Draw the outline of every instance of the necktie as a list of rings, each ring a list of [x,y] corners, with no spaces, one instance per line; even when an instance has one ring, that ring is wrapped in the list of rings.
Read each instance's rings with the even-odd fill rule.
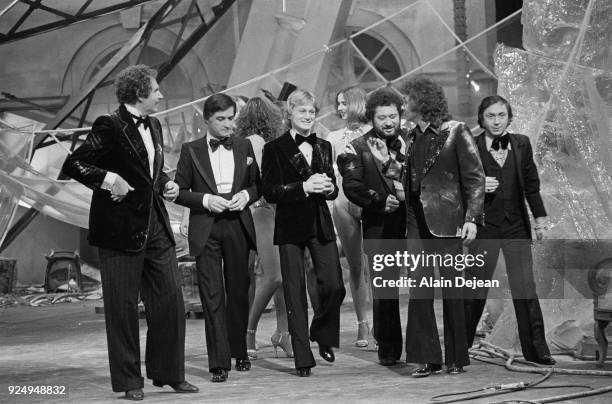
[[[298,146],[305,142],[306,142],[310,143],[313,147],[316,143],[316,134],[312,132],[309,136],[305,136],[299,135],[299,134],[295,136],[295,140]]]
[[[231,137],[227,136],[229,137],[224,137],[219,139],[213,138],[209,139],[209,144],[213,152],[215,152],[218,148],[218,147],[222,145],[225,149],[230,150],[231,150],[232,146],[232,141]]]
[[[505,150],[507,149],[509,141],[509,138],[507,134],[506,135],[498,136],[493,139],[491,146],[491,148],[497,151],[501,148]]]
[[[387,137],[385,140],[388,150],[392,150],[398,153],[400,152],[402,144],[398,136],[394,136],[392,137]]]
[[[137,129],[141,124],[145,130],[151,127],[149,116],[138,116],[131,114],[130,114],[135,121],[135,125]]]

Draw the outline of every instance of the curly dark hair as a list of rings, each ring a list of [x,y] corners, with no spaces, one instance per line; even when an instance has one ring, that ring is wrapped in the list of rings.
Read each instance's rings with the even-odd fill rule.
[[[245,137],[255,134],[262,136],[266,142],[277,137],[281,131],[282,125],[281,113],[275,106],[265,101],[259,97],[252,97],[242,109],[236,121],[236,136]]]
[[[484,118],[484,111],[492,105],[497,103],[501,103],[505,105],[507,109],[508,117],[508,126],[512,122],[513,114],[511,106],[507,100],[503,97],[498,95],[489,96],[484,98],[479,106],[478,111],[478,123],[481,128],[484,128],[483,124]]]
[[[150,94],[152,89],[151,84],[151,78],[155,79],[157,75],[157,71],[143,64],[139,64],[128,67],[119,72],[114,81],[115,92],[118,102],[124,104],[134,104],[138,102],[139,98],[147,98]]]
[[[372,93],[367,97],[365,109],[365,115],[368,121],[372,121],[373,119],[376,108],[382,106],[390,106],[395,105],[400,115],[403,113],[403,101],[400,95],[393,89],[388,87],[384,87]]]
[[[448,111],[448,103],[442,87],[437,83],[428,77],[423,75],[418,75],[405,82],[402,86],[402,92],[415,103],[418,110],[422,117],[423,121],[430,123],[434,127],[439,128],[443,122],[450,120],[452,118]]]

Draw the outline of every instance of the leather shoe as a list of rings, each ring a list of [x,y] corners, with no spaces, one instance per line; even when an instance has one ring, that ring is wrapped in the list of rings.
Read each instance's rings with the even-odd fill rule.
[[[144,393],[142,389],[143,388],[135,388],[137,389],[132,389],[125,391],[125,399],[133,401],[140,401],[144,399]]]
[[[395,358],[380,358],[379,361],[380,365],[385,366],[392,366],[396,365],[397,362]]]
[[[335,360],[335,356],[333,351],[331,347],[324,345],[319,345],[319,353],[322,359],[323,358],[325,361],[330,362],[334,362]]]
[[[301,377],[307,377],[311,376],[311,368],[307,367],[300,367],[302,368],[297,368],[296,371],[297,375]]]
[[[236,359],[235,368],[238,371],[249,371],[251,368],[251,362],[247,359]]]
[[[178,393],[194,393],[199,392],[199,388],[195,386],[186,381],[175,383],[166,383],[154,380],[153,381],[153,385],[157,387],[162,387],[166,385],[170,386],[173,389]]]
[[[428,363],[416,369],[411,373],[411,376],[416,378],[420,378],[429,376],[432,374],[440,374],[442,370],[442,366],[438,364],[432,364]]]
[[[462,367],[454,366],[450,366],[452,367],[448,367],[446,373],[450,375],[458,375],[465,372]]]
[[[211,380],[213,382],[224,382],[227,380],[228,374],[227,370],[223,369],[216,369],[212,371],[212,375]]]
[[[533,362],[544,365],[548,365],[551,366],[556,364],[556,362],[554,358],[553,359],[551,355],[545,355]]]

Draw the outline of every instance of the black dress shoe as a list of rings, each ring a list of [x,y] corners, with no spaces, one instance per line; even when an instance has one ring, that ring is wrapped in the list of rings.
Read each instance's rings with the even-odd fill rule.
[[[335,356],[333,351],[331,347],[324,345],[319,344],[319,353],[322,359],[323,358],[325,361],[330,362],[334,362],[335,360]]]
[[[380,358],[379,361],[380,365],[385,366],[393,366],[397,364],[397,360],[394,358]]]
[[[166,385],[170,386],[173,389],[178,393],[195,393],[199,392],[199,388],[185,381],[174,383],[167,383],[159,381],[153,380],[153,385],[157,387],[162,387]]]
[[[296,371],[297,375],[301,377],[307,377],[311,376],[311,368],[307,367],[303,367],[301,368],[297,368]]]
[[[144,399],[144,393],[142,389],[143,388],[137,388],[135,389],[131,389],[126,391],[125,394],[125,399],[133,401],[140,401]]]
[[[534,361],[534,362],[539,364],[551,366],[556,364],[556,362],[554,358],[553,359],[551,355],[545,355],[535,360]]]
[[[429,363],[414,370],[411,374],[412,377],[419,378],[430,376],[432,374],[440,374],[442,371],[442,366],[438,364],[429,364]]]
[[[235,368],[238,371],[249,371],[251,368],[251,362],[247,359],[236,359]]]
[[[212,375],[211,380],[213,382],[224,382],[227,380],[228,374],[227,370],[223,369],[216,369],[212,371]]]
[[[465,372],[462,367],[455,366],[451,366],[447,368],[447,374],[452,375],[458,375]]]

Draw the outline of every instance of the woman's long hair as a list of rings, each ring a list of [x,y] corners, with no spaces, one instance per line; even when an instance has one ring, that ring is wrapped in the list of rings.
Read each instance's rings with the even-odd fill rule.
[[[276,107],[258,97],[252,97],[243,108],[236,122],[236,136],[246,137],[255,134],[260,135],[267,142],[277,137],[281,131],[282,125],[281,114]]]
[[[367,93],[362,88],[355,86],[342,89],[336,94],[336,111],[338,106],[338,97],[341,93],[344,98],[347,108],[346,112],[347,116],[346,122],[349,129],[354,130],[358,128],[369,121],[366,116],[366,101]]]

